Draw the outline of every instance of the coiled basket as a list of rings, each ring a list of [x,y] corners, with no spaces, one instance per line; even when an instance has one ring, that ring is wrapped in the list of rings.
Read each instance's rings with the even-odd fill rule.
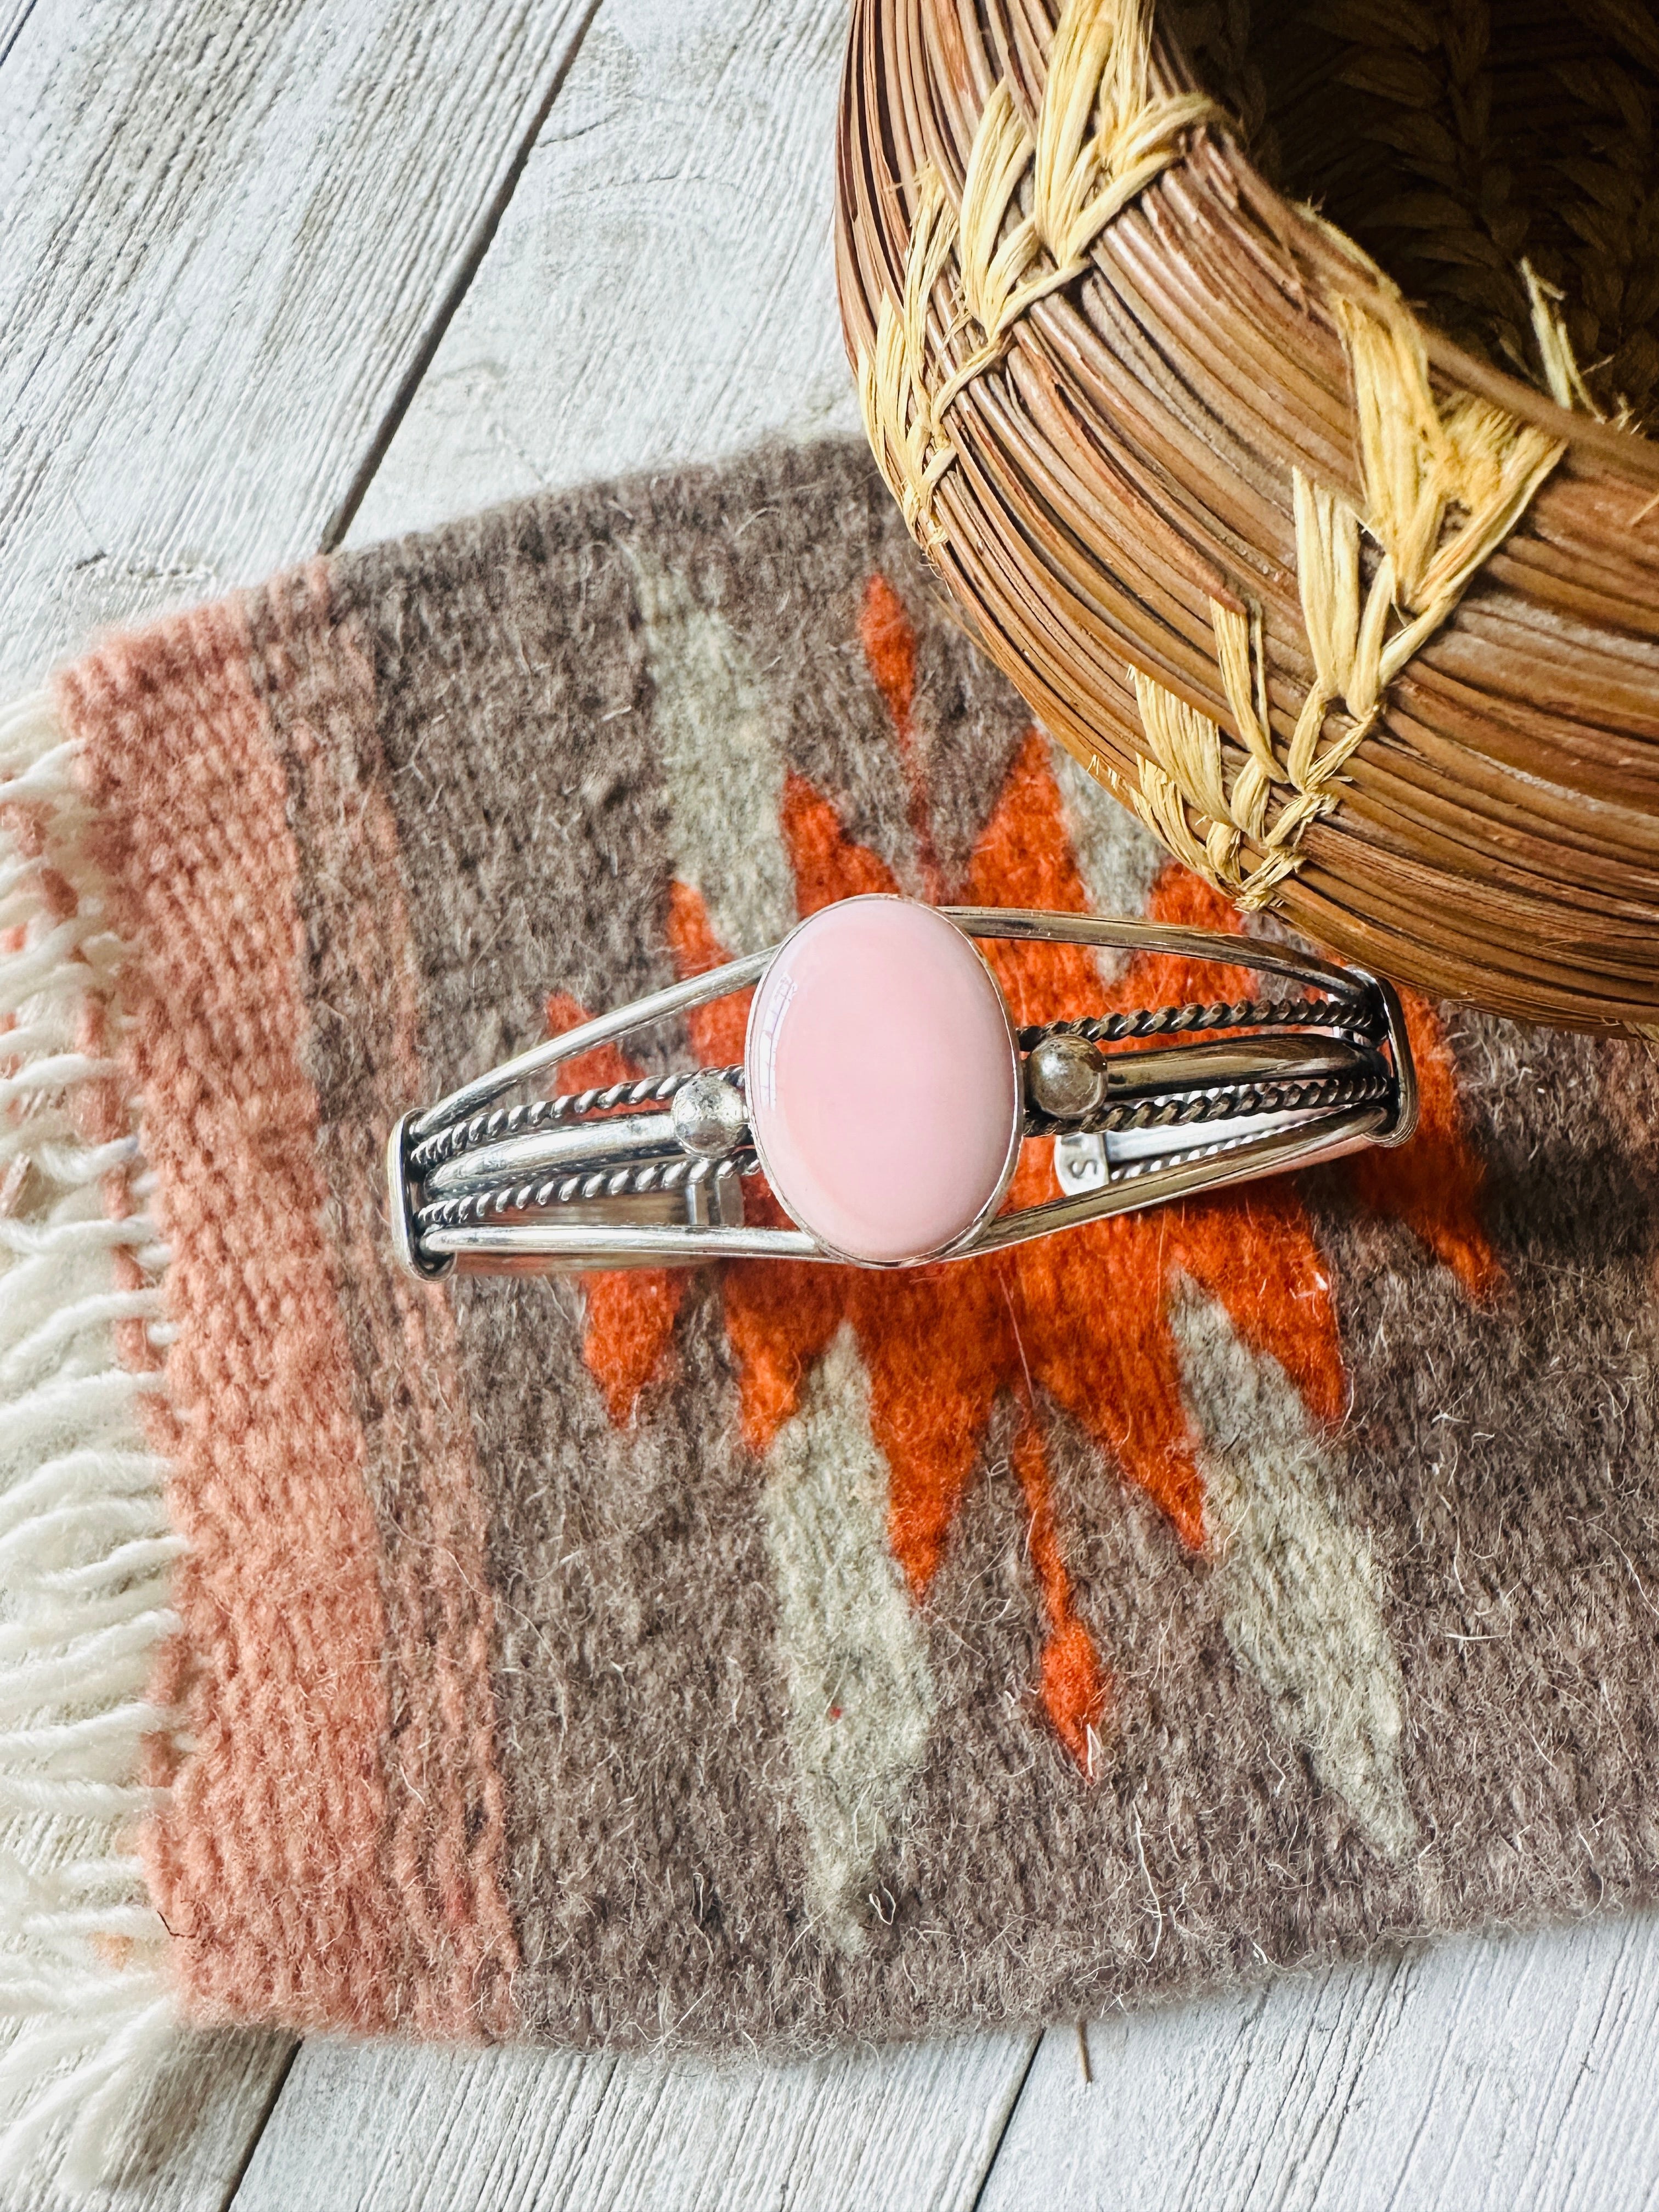
[[[1246,908],[1276,908],[1320,942],[1400,980],[1524,1018],[1575,1026],[1659,1024],[1659,451],[1642,432],[1659,392],[1659,30],[1638,0],[1429,8],[1405,0],[1145,10],[1129,1],[854,0],[838,141],[838,280],[872,447],[913,532],[986,647],[1045,724],[1184,861]]]

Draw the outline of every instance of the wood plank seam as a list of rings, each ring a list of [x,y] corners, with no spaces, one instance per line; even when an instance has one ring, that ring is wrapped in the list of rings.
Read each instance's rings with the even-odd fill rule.
[[[272,2079],[262,2107],[250,2130],[233,2172],[227,2177],[227,2184],[220,2199],[219,2212],[228,2212],[240,2191],[259,2142],[282,2095],[302,2047],[301,2039],[294,2040]]]
[[[1044,2040],[1042,2033],[1033,2033],[1024,2065],[1003,2112],[972,2200],[971,2212],[980,2212],[994,2173]]]
[[[324,528],[319,548],[324,553],[334,551],[343,541],[415,395],[426,375],[445,334],[483,261],[537,141],[605,0],[588,0],[569,46],[555,59],[544,94],[533,110],[493,195],[482,210],[461,252],[453,280],[444,294],[346,491]]]
[[[21,3],[15,18],[0,39],[0,68],[3,67],[27,22],[35,3],[35,0],[21,0]]]

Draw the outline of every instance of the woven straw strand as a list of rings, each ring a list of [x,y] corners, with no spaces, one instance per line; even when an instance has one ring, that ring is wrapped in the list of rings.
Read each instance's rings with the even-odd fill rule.
[[[1342,294],[1330,301],[1351,361],[1364,494],[1364,512],[1297,469],[1291,473],[1298,588],[1316,681],[1306,692],[1285,762],[1279,764],[1249,673],[1243,618],[1212,602],[1219,673],[1248,761],[1228,794],[1218,726],[1137,671],[1133,683],[1150,757],[1142,763],[1137,811],[1178,857],[1248,910],[1274,903],[1282,882],[1300,866],[1302,842],[1310,824],[1339,804],[1341,771],[1377,721],[1388,685],[1445,623],[1480,567],[1510,533],[1565,448],[1565,442],[1471,395],[1436,403],[1420,330],[1381,271],[1368,268],[1384,313]],[[1382,555],[1368,586],[1362,577],[1361,532],[1371,538]],[[1291,794],[1267,825],[1268,790],[1282,783]],[[1565,380],[1571,353],[1558,332],[1553,356]],[[1262,854],[1252,866],[1240,858],[1247,837]],[[1548,302],[1535,291],[1541,321]]]
[[[1149,99],[1150,25],[1142,0],[1069,0],[1056,30],[1033,137],[1005,79],[987,100],[969,148],[959,213],[951,213],[938,170],[926,164],[917,176],[920,199],[906,254],[902,301],[880,301],[873,351],[860,346],[855,368],[865,428],[879,466],[920,545],[933,558],[944,537],[933,495],[957,454],[941,422],[970,381],[1000,359],[1013,328],[1030,307],[1084,272],[1089,246],[1122,208],[1181,155],[1188,131],[1222,112],[1200,94]],[[930,392],[927,318],[935,287],[955,255],[956,294],[947,326],[952,335],[972,324],[981,335],[959,363]],[[1029,212],[1020,212],[1015,199],[1030,173]]]

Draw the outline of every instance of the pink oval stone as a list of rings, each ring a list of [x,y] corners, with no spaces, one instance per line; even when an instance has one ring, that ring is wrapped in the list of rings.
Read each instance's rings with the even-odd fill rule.
[[[786,939],[756,992],[746,1034],[746,1083],[751,1128],[767,1178],[789,1215],[832,1251],[854,1260],[889,1263],[924,1258],[953,1243],[996,1197],[1011,1164],[1021,1108],[1016,1048],[1000,989],[970,940],[933,909],[895,897],[866,896],[823,908]]]

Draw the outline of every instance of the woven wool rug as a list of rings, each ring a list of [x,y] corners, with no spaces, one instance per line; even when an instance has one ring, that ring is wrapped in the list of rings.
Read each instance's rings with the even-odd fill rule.
[[[14,2166],[69,2117],[94,2157],[152,2045],[181,2021],[580,2044],[786,2047],[1067,2017],[1426,1932],[1583,1913],[1652,1896],[1659,1863],[1659,1490],[1653,1362],[1659,1084],[1647,1049],[1413,1005],[1425,1113],[1408,1148],[913,1274],[745,1262],[702,1273],[410,1285],[390,1265],[380,1161],[394,1116],[568,1022],[772,941],[823,902],[872,890],[1237,926],[1040,732],[950,619],[863,453],[837,443],[518,506],[428,538],[318,562],[257,592],[105,641],[5,724],[3,1283],[0,1287],[3,1783],[20,1849],[3,1899],[9,1975],[36,2011],[3,2061]],[[1047,945],[992,952],[1019,1022],[1247,989],[1241,978]],[[693,1014],[677,1048],[719,1064],[740,1055],[742,1006]],[[615,1080],[636,1064],[607,1054],[568,1081]],[[1053,1174],[1028,1147],[1026,1197]]]

